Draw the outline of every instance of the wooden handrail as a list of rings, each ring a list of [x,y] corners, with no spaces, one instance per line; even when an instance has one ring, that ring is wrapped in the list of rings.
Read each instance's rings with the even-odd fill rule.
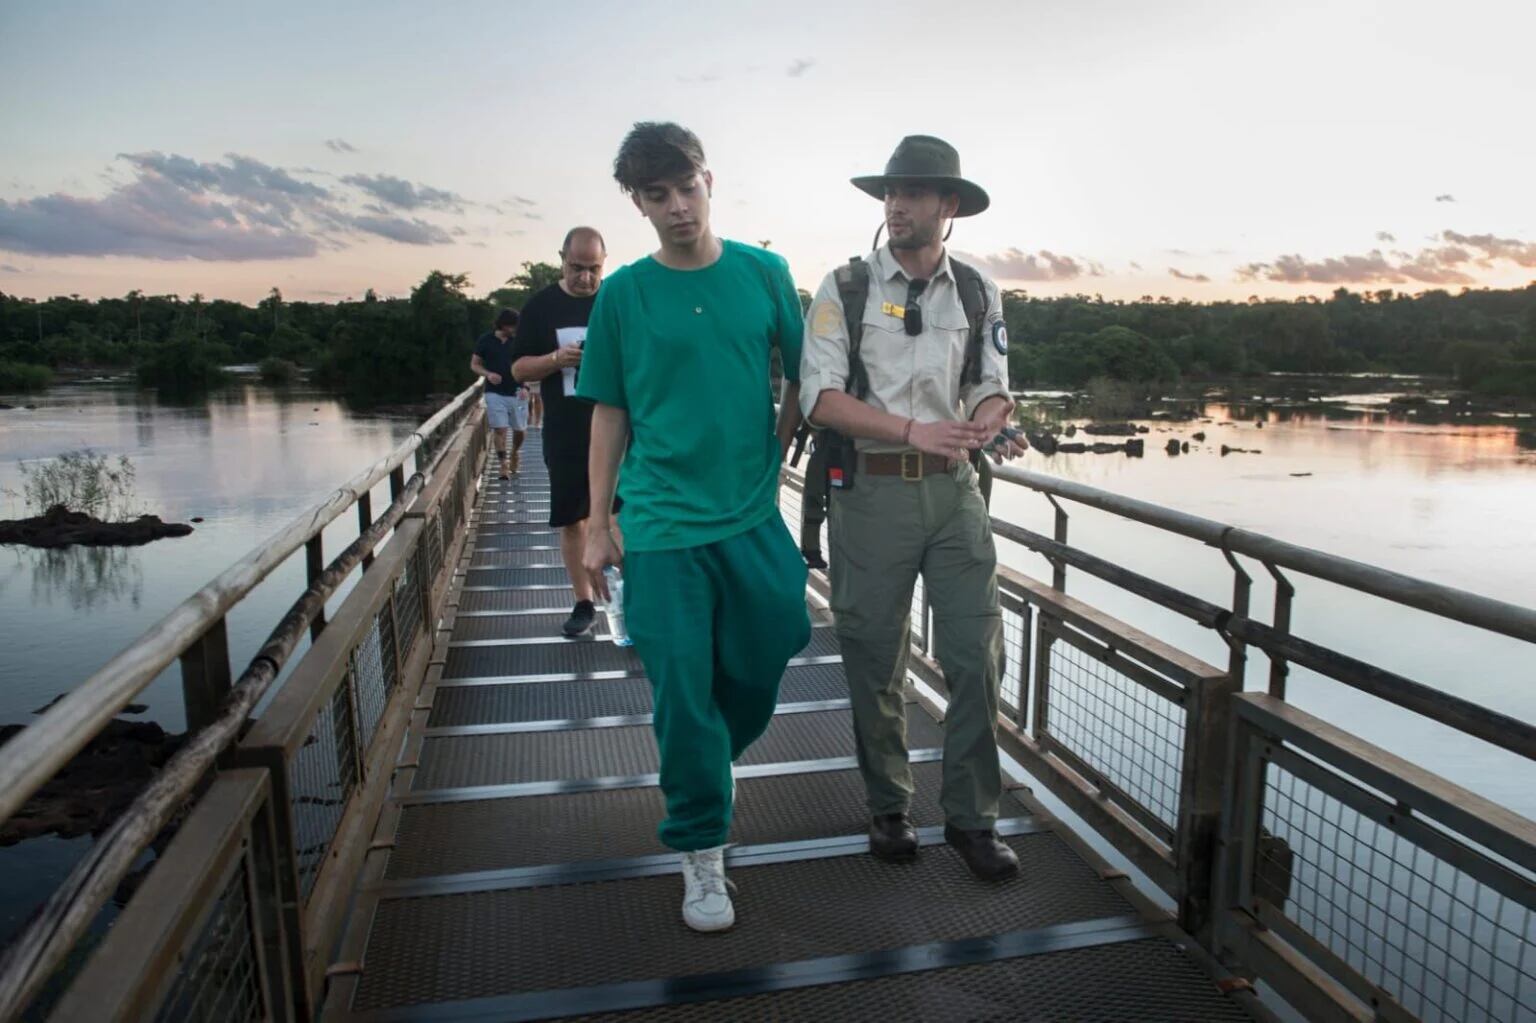
[[[1358,561],[1283,541],[1266,535],[1070,481],[1009,466],[994,467],[994,477],[1048,495],[1072,501],[1211,545],[1231,553],[1250,556],[1265,564],[1288,569],[1427,612],[1529,642],[1536,642],[1536,610],[1403,574]]]
[[[478,379],[386,456],[339,487],[331,496],[307,509],[171,611],[0,749],[0,820],[8,819],[111,720],[114,716],[276,568],[405,462],[437,428],[477,398],[483,384]]]

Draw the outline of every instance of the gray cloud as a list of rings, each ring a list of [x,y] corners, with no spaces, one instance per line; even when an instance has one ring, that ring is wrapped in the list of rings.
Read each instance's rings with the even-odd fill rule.
[[[1252,263],[1237,270],[1239,279],[1246,280],[1262,279],[1283,283],[1352,284],[1390,283],[1400,284],[1412,281],[1435,284],[1470,284],[1474,279],[1455,268],[1456,258],[1444,259],[1437,250],[1427,250],[1408,260],[1395,263],[1377,249],[1365,254],[1309,260],[1297,254],[1281,256],[1272,263]],[[1399,257],[1407,254],[1394,253]]]
[[[1395,243],[1397,239],[1394,235],[1389,232],[1383,231],[1376,232],[1376,240],[1387,243]]]
[[[337,153],[353,153],[357,152],[356,148],[344,140],[338,138],[326,139],[324,144],[329,149]]]
[[[1143,270],[1142,265],[1137,262],[1133,261],[1128,265],[1133,269],[1139,271]]]
[[[341,179],[344,183],[354,185],[387,205],[403,210],[432,209],[454,212],[462,211],[464,200],[456,194],[424,185],[414,185],[409,181],[386,174],[369,175],[365,174],[353,174]]]
[[[1536,267],[1536,243],[1497,237],[1491,234],[1465,235],[1447,229],[1441,236],[1445,241],[1480,250],[1486,260],[1507,260],[1523,267]]]
[[[1087,276],[1102,276],[1104,272],[1101,265],[1092,261],[1055,254],[1045,249],[1037,253],[1026,253],[1017,248],[1010,248],[1002,252],[987,256],[974,255],[957,252],[958,257],[983,269],[996,278],[1012,281],[1065,281]]]
[[[0,249],[46,255],[125,256],[169,260],[233,261],[304,258],[321,250],[347,248],[348,236],[370,235],[408,244],[446,244],[452,240],[445,230],[418,218],[405,219],[381,206],[358,213],[348,194],[300,179],[289,171],[240,154],[228,154],[221,162],[203,162],[175,154],[147,152],[119,155],[134,176],[97,199],[57,193],[9,202],[0,199]],[[418,206],[444,203],[450,192],[411,189]],[[380,176],[369,183],[384,179],[386,192],[396,180]]]
[[[0,264],[0,272],[15,274],[20,274],[24,272],[20,268],[10,264]]]
[[[1212,279],[1204,274],[1193,274],[1187,273],[1176,268],[1169,268],[1168,273],[1174,278],[1185,281],[1199,283],[1209,283]]]
[[[786,70],[787,77],[800,77],[808,70],[815,66],[816,62],[815,58],[796,58],[791,63]]]
[[[1250,263],[1237,271],[1240,280],[1261,279],[1284,283],[1347,284],[1408,283],[1472,285],[1477,281],[1467,270],[1470,265],[1490,270],[1499,262],[1513,263],[1522,267],[1536,267],[1536,243],[1487,234],[1469,235],[1446,229],[1438,237],[1447,244],[1424,248],[1416,253],[1397,251],[1386,254],[1376,248],[1365,254],[1310,260],[1298,255],[1284,255],[1269,263]]]
[[[449,244],[453,241],[448,232],[442,228],[417,218],[408,219],[392,216],[370,215],[352,216],[345,221],[349,226],[359,231],[379,236],[390,240],[415,245]]]
[[[1446,194],[1441,194],[1436,196],[1434,201],[1438,203],[1453,203],[1457,201],[1454,196],[1448,193]]]
[[[515,202],[527,206],[533,206],[538,205],[537,201],[516,195],[514,195],[510,198]]]

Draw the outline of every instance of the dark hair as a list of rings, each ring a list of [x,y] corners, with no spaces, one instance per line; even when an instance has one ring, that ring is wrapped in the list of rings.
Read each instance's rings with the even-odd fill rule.
[[[573,240],[579,235],[589,235],[597,240],[606,256],[606,243],[601,233],[594,228],[583,226],[578,226],[569,230],[563,241],[559,251],[563,255],[568,252]]]
[[[494,323],[494,327],[498,329],[509,326],[516,326],[520,318],[518,312],[512,309],[503,309],[497,313]]]
[[[624,139],[614,162],[614,177],[624,191],[631,193],[657,181],[699,170],[705,166],[705,156],[699,139],[689,130],[671,122],[637,122]]]

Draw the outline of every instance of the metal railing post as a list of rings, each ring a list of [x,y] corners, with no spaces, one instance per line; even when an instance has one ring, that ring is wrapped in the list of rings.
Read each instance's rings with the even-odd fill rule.
[[[1282,635],[1288,635],[1290,630],[1292,604],[1296,588],[1274,564],[1266,562],[1265,566],[1275,581],[1276,585],[1273,625],[1276,632]],[[1281,655],[1271,651],[1267,651],[1271,663],[1269,683],[1269,694],[1279,699],[1285,699],[1289,666],[1288,661]]]
[[[1069,516],[1053,495],[1046,494],[1047,499],[1055,510],[1053,538],[1058,543],[1064,545],[1068,544],[1068,528]],[[1064,561],[1054,558],[1050,560],[1053,568],[1052,581],[1053,588],[1064,592],[1066,585],[1066,565]]]
[[[1218,679],[1205,679],[1189,687],[1181,771],[1177,826],[1173,848],[1177,885],[1175,896],[1180,926],[1208,948],[1212,946],[1214,906],[1218,904],[1214,888],[1222,815],[1223,787],[1232,769],[1228,762],[1229,732],[1233,724],[1232,696],[1241,690],[1241,682],[1230,674]]]
[[[1230,550],[1223,546],[1222,553],[1234,572],[1232,607],[1232,617],[1246,620],[1249,616],[1252,579]],[[1246,673],[1246,641],[1230,634],[1222,633],[1229,647],[1229,675],[1236,681],[1238,692],[1244,688]]]

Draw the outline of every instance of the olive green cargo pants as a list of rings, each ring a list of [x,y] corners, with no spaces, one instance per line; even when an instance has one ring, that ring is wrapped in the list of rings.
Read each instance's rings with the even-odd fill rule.
[[[948,823],[964,829],[990,829],[996,820],[1001,789],[1001,774],[995,732],[1002,664],[1002,626],[996,577],[996,553],[988,517],[972,467],[965,465],[916,481],[859,473],[851,491],[833,490],[830,527],[832,605],[850,691],[858,756],[872,815],[907,811],[913,787],[906,746],[904,687],[909,647],[910,609],[916,579],[920,572],[934,613],[934,650],[950,693],[944,728],[942,804]]]

